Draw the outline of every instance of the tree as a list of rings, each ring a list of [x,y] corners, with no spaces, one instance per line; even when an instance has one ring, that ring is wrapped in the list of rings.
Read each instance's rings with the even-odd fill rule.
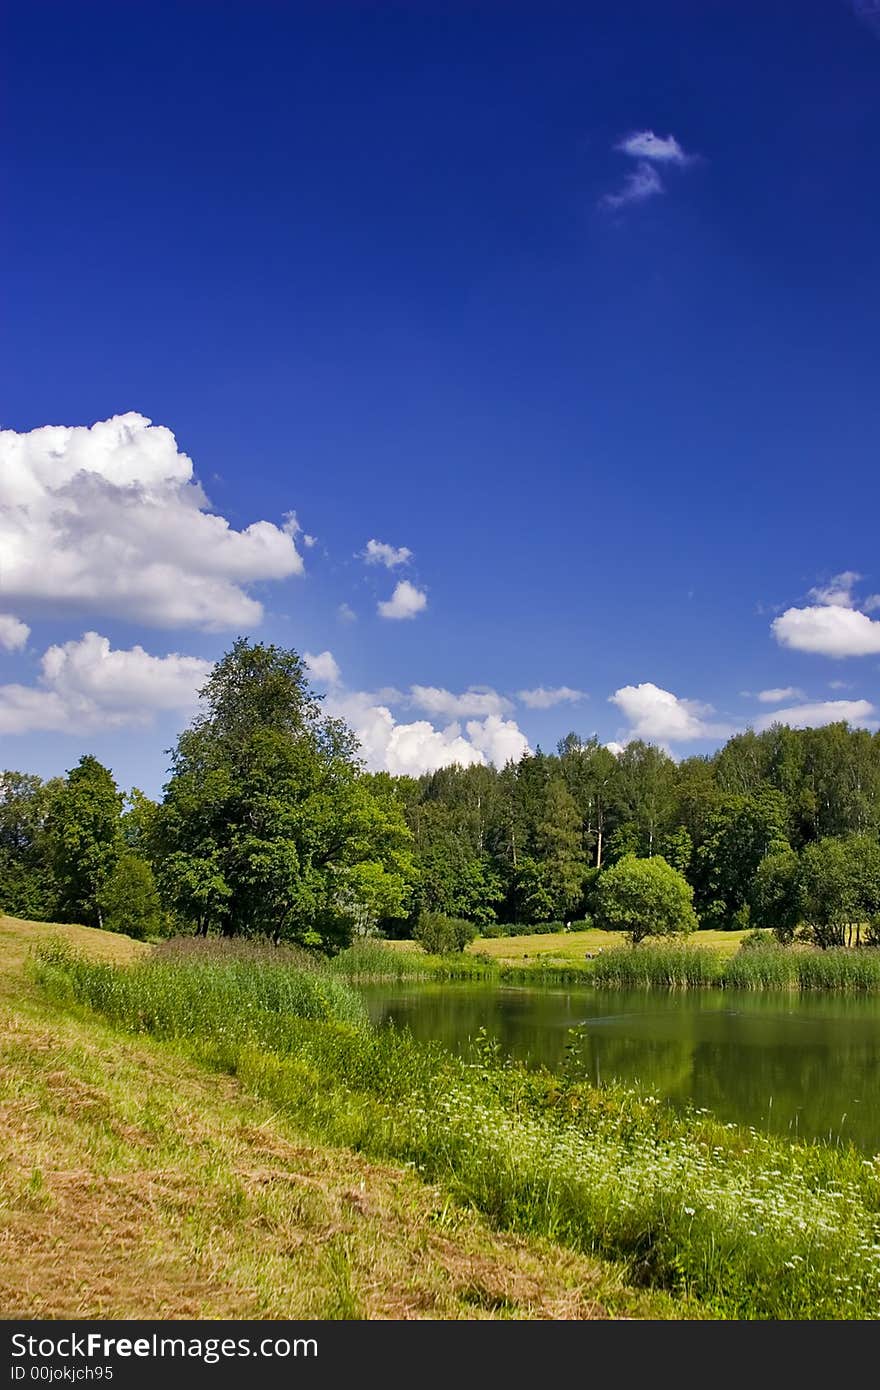
[[[38,776],[5,770],[0,775],[0,910],[13,916],[37,920],[49,920],[55,915],[57,895],[50,842],[47,832],[47,820],[52,801],[62,783],[60,778],[44,784]]]
[[[123,852],[99,893],[104,929],[123,933],[140,940],[164,934],[166,923],[151,866],[146,860],[130,852]]]
[[[543,816],[536,828],[536,850],[544,871],[546,887],[550,899],[548,919],[557,920],[565,918],[581,903],[587,863],[584,857],[580,817],[573,797],[562,780],[557,777],[549,782],[546,790]]]
[[[803,918],[815,943],[822,948],[851,945],[860,938],[861,926],[876,912],[880,899],[880,854],[876,842],[867,837],[854,836],[845,841],[828,837],[805,846],[801,856],[799,880],[803,903]]]
[[[60,919],[100,927],[104,926],[103,893],[123,850],[121,819],[123,799],[109,770],[91,755],[85,755],[69,773],[53,799],[47,820],[47,830],[58,893],[58,908]]]
[[[704,840],[696,852],[694,874],[697,912],[704,927],[724,930],[736,925],[737,916],[748,904],[753,880],[759,864],[768,853],[786,847],[786,806],[781,794],[766,786],[751,795],[727,795],[708,819]]]
[[[172,750],[172,773],[158,820],[156,839],[163,856],[161,883],[176,911],[205,933],[216,928],[226,934],[264,935],[334,949],[373,927],[381,915],[402,916],[414,870],[411,853],[412,838],[395,797],[374,792],[361,770],[354,736],[341,721],[326,717],[308,686],[304,665],[296,652],[239,639],[214,668],[201,694],[203,709]]]
[[[757,867],[750,894],[750,924],[756,928],[770,928],[782,944],[792,941],[801,919],[802,905],[799,858],[789,846],[774,851],[763,858]]]
[[[603,873],[596,891],[595,924],[603,929],[625,931],[634,945],[649,935],[669,935],[689,932],[696,929],[697,921],[693,906],[693,891],[683,876],[660,856],[642,860],[628,854]]]

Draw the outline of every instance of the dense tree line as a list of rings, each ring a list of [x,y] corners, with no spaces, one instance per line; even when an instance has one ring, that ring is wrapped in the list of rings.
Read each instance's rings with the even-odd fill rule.
[[[849,943],[880,910],[880,734],[839,724],[799,731],[783,726],[735,735],[717,753],[676,762],[658,747],[636,739],[616,755],[596,741],[569,734],[551,755],[540,751],[504,768],[454,766],[417,778],[364,773],[352,732],[324,714],[297,653],[241,640],[218,662],[202,694],[201,713],[177,740],[162,801],[154,804],[136,789],[124,796],[95,757],[85,756],[66,776],[45,782],[24,772],[0,773],[0,909],[22,917],[78,921],[147,936],[178,926],[203,933],[260,934],[332,949],[371,929],[408,936],[427,913],[492,930],[498,922],[525,926],[590,918],[601,905],[604,873],[626,859],[664,859],[690,886],[696,918],[703,927],[772,926],[784,938],[805,922],[820,945]]]

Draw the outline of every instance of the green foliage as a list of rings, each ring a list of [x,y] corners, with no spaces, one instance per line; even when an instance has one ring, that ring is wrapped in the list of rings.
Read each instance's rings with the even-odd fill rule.
[[[169,925],[163,911],[152,870],[148,861],[133,853],[123,852],[101,889],[99,899],[105,929],[126,934],[140,941],[165,934]]]
[[[628,854],[605,872],[597,888],[595,922],[599,928],[626,932],[634,945],[649,935],[666,935],[689,932],[696,929],[697,922],[693,907],[693,891],[683,876],[660,856],[640,860]]]
[[[55,953],[42,956],[35,969],[52,998],[98,1009],[124,1028],[174,1039],[195,1058],[235,1075],[306,1132],[385,1160],[413,1165],[429,1182],[444,1184],[455,1199],[486,1213],[501,1228],[543,1235],[559,1243],[627,1262],[631,1279],[691,1295],[720,1316],[736,1319],[876,1319],[880,1313],[880,1198],[876,1163],[853,1150],[790,1143],[673,1109],[623,1087],[593,1088],[585,1082],[506,1064],[496,1050],[478,1043],[471,1058],[458,1059],[392,1028],[373,1030],[354,1017],[357,1007],[343,983],[327,972],[245,962],[157,960],[148,965],[119,970]],[[615,952],[635,963],[648,952]]]
[[[414,933],[414,938],[429,954],[441,956],[463,951],[478,933],[474,924],[462,919],[448,917],[441,913],[423,912],[419,917]]]
[[[59,919],[99,927],[104,927],[104,896],[124,848],[121,819],[123,800],[109,771],[93,756],[85,755],[58,788],[49,808],[46,831],[58,898]]]
[[[813,941],[822,948],[858,944],[863,924],[875,917],[880,907],[880,847],[871,836],[857,835],[841,840],[829,837],[805,847],[801,856],[799,882],[804,922]]]
[[[761,787],[749,794],[738,793],[726,796],[708,818],[704,838],[696,853],[694,878],[696,906],[701,925],[705,928],[722,929],[734,927],[737,913],[747,905],[753,880],[759,865],[766,855],[786,849],[786,812],[784,799],[778,791],[769,787]]]
[[[763,858],[756,869],[750,896],[751,921],[755,928],[768,928],[773,930],[781,944],[791,941],[800,922],[803,908],[798,855],[788,846],[774,850]]]
[[[47,819],[52,800],[61,785],[60,778],[46,784],[36,776],[8,770],[0,773],[0,910],[10,915],[35,920],[52,920],[56,913],[57,887],[55,882],[51,848],[47,832]]]
[[[179,738],[155,834],[161,857],[159,876],[163,894],[178,914],[204,935],[214,928],[226,935],[266,936],[332,950],[374,930],[380,918],[403,915],[414,871],[410,835],[392,790],[372,787],[358,765],[354,737],[341,722],[326,717],[308,687],[303,663],[295,652],[239,639],[213,670],[202,692],[203,712]]]

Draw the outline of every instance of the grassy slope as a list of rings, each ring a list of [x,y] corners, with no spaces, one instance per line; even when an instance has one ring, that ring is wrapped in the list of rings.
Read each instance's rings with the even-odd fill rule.
[[[209,1074],[160,1043],[121,1035],[97,1019],[57,1010],[23,975],[29,948],[41,937],[61,934],[83,951],[122,963],[147,948],[126,938],[77,927],[56,927],[0,917],[0,1309],[5,1317],[309,1318],[570,1318],[695,1316],[664,1296],[629,1290],[614,1267],[545,1242],[503,1235],[403,1169],[309,1142],[230,1078]]]
[[[539,956],[561,962],[583,960],[585,956],[627,945],[626,938],[619,933],[591,929],[581,932],[538,934],[490,939],[479,938],[468,947],[469,951],[505,962],[518,964],[525,958],[532,960]],[[700,930],[687,937],[687,944],[712,949],[725,958],[733,955],[738,949],[745,932]]]

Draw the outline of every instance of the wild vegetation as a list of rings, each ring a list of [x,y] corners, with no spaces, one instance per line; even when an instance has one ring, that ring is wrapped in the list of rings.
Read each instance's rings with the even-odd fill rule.
[[[176,742],[161,803],[134,789],[123,796],[108,770],[88,754],[64,777],[46,781],[19,771],[0,775],[0,908],[41,920],[79,921],[152,940],[170,931],[291,942],[329,954],[374,934],[420,939],[432,950],[462,949],[473,934],[600,925],[638,937],[700,927],[711,930],[773,929],[781,942],[804,939],[824,949],[874,944],[880,927],[880,734],[840,724],[798,731],[782,726],[735,736],[716,754],[675,763],[660,749],[635,739],[617,756],[594,740],[567,735],[553,755],[538,752],[506,767],[450,767],[417,779],[364,772],[351,731],[324,714],[297,653],[240,639],[216,665],[202,693],[201,712]]]
[[[121,934],[74,926],[32,923],[0,917],[0,1202],[3,1212],[3,1258],[0,1262],[0,1304],[6,1317],[54,1319],[520,1318],[695,1317],[702,1311],[687,1301],[627,1284],[622,1266],[531,1237],[493,1230],[487,1220],[408,1167],[320,1141],[256,1091],[185,1056],[182,1045],[131,1033],[85,1007],[51,998],[24,973],[29,951],[57,935],[96,962],[134,963],[151,949]]]
[[[719,1316],[743,1318],[865,1318],[880,1314],[880,1175],[877,1163],[847,1149],[784,1143],[695,1114],[678,1116],[654,1100],[617,1087],[596,1089],[568,1076],[529,1071],[503,1061],[496,1048],[483,1041],[470,1059],[458,1059],[392,1028],[376,1029],[335,1016],[282,1012],[274,1024],[266,1016],[281,1008],[288,987],[265,990],[264,971],[292,972],[301,990],[301,966],[210,955],[202,967],[182,969],[178,958],[117,970],[111,986],[106,967],[76,957],[66,948],[50,947],[33,967],[42,986],[57,1002],[111,1013],[117,1025],[135,1034],[155,1029],[188,1054],[234,1076],[314,1136],[373,1156],[404,1161],[503,1228],[545,1237],[582,1252],[626,1261],[630,1279],[696,1299]],[[228,989],[266,1001],[231,1029],[224,1004]],[[164,971],[174,1008],[158,1015],[156,980]],[[200,988],[204,967],[218,979],[207,1000]],[[261,984],[243,985],[248,974]]]

